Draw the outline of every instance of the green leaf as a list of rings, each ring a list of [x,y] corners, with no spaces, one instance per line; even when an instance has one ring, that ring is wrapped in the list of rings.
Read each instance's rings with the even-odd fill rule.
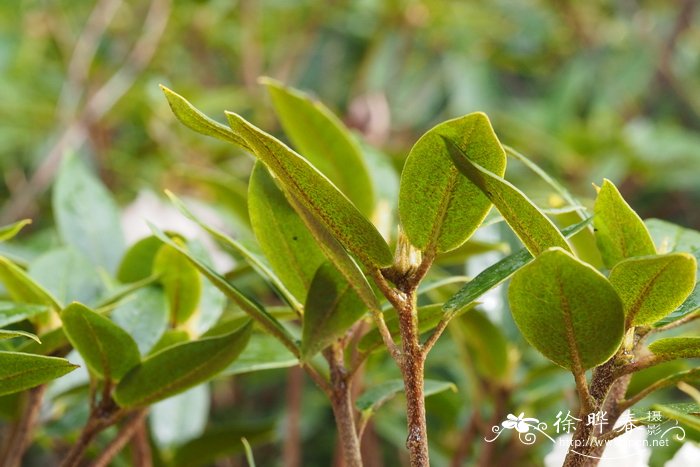
[[[168,245],[163,245],[154,259],[153,272],[159,276],[165,292],[170,309],[170,316],[172,324],[180,324],[186,322],[195,312],[200,299],[202,286],[201,279],[196,267],[191,264],[179,251]]]
[[[651,406],[651,409],[658,411],[663,415],[669,419],[676,420],[683,425],[687,426],[695,430],[700,430],[700,410],[698,410],[697,404],[690,404],[687,410],[680,409],[677,405],[673,406],[656,404]]]
[[[238,241],[232,238],[201,220],[190,211],[184,203],[172,193],[166,190],[166,194],[180,212],[181,212],[188,218],[196,223],[211,235],[223,247],[233,254],[240,256],[260,274],[264,278],[270,281],[274,289],[278,292],[280,297],[286,301],[292,306],[298,310],[302,308],[301,303],[297,299],[287,288],[277,275],[271,270],[266,258],[258,252]]]
[[[28,332],[17,330],[8,330],[0,329],[0,340],[9,339],[17,337],[25,337],[33,340],[40,344],[41,344],[41,340],[34,334]]]
[[[276,339],[269,335],[261,333],[254,333],[251,338],[247,347],[235,361],[219,375],[223,376],[227,376],[274,369],[286,368],[298,365],[299,361],[295,356]]]
[[[512,314],[519,329],[529,343],[556,364],[576,372],[593,367],[607,360],[619,348],[624,332],[624,315],[621,301],[607,279],[591,266],[581,262],[562,249],[554,248],[543,253],[529,264],[521,268],[512,278],[508,295]]]
[[[116,278],[123,283],[131,283],[140,281],[146,279],[152,275],[154,261],[163,243],[156,237],[151,235],[140,240],[131,246],[124,255],[118,268]]]
[[[62,308],[61,304],[46,290],[29,276],[26,272],[4,257],[0,256],[0,281],[4,284],[7,291],[12,299],[17,302],[40,305],[45,305],[57,310]]]
[[[402,380],[390,380],[372,387],[367,390],[357,398],[355,405],[360,412],[375,412],[383,405],[404,390],[404,384]],[[457,392],[457,388],[454,383],[427,379],[424,383],[424,393],[426,397],[448,390],[453,392]]]
[[[150,286],[139,290],[130,296],[120,301],[111,314],[112,320],[129,334],[135,341],[141,354],[146,355],[159,340],[167,328],[169,320],[169,307],[163,289],[156,286]]]
[[[304,221],[326,257],[345,278],[361,299],[368,309],[375,310],[379,308],[379,304],[375,295],[365,276],[360,269],[357,264],[347,253],[329,230],[301,203],[292,196],[288,200]]]
[[[70,247],[62,247],[43,254],[31,262],[27,272],[32,278],[61,303],[68,303],[76,301],[92,306],[96,305],[97,301],[104,293],[104,284],[95,267],[83,254]]]
[[[265,167],[261,162],[257,162],[250,177],[248,199],[249,215],[253,230],[265,255],[269,260],[274,271],[288,289],[302,304],[305,300],[315,273],[325,258],[308,229],[277,186]]]
[[[366,308],[360,299],[341,274],[329,263],[324,263],[318,269],[312,281],[305,307],[301,348],[301,356],[303,361],[307,361],[317,353],[344,335],[351,326],[366,313]]]
[[[423,251],[444,252],[456,248],[469,238],[482,222],[491,207],[491,203],[471,181],[461,175],[453,163],[442,137],[446,137],[455,142],[468,157],[499,176],[504,175],[506,163],[505,153],[496,136],[486,115],[482,113],[473,113],[437,125],[422,136],[410,151],[401,176],[399,203],[399,216],[404,230],[413,245]]]
[[[672,223],[656,219],[647,219],[645,223],[650,232],[659,253],[676,252],[686,252],[694,255],[698,261],[700,267],[700,232],[682,227]],[[698,280],[700,277],[696,277],[696,284],[694,290],[688,297],[678,308],[657,324],[662,325],[672,322],[700,309],[700,283]],[[700,269],[697,274],[700,276]]]
[[[656,249],[649,232],[640,218],[632,209],[622,197],[613,183],[606,179],[599,191],[595,202],[593,223],[596,230],[596,241],[606,267],[611,268],[621,260],[637,256],[656,255]]]
[[[143,407],[177,394],[208,380],[224,369],[239,356],[245,347],[252,331],[252,323],[250,322],[233,333],[217,337],[206,338],[173,346],[159,352],[147,358],[139,365],[126,374],[114,391],[114,399],[122,407]]]
[[[55,182],[52,200],[54,214],[59,235],[65,244],[70,245],[87,256],[93,264],[111,273],[115,272],[124,251],[124,240],[122,234],[118,208],[108,191],[102,184],[83,164],[76,155],[67,155],[63,161]]]
[[[190,342],[190,336],[186,329],[167,329],[161,336],[159,340],[152,347],[147,355],[150,356],[176,345]]]
[[[269,92],[278,117],[286,134],[301,155],[322,173],[351,200],[360,211],[369,217],[374,209],[374,197],[372,183],[359,146],[342,122],[325,105],[302,92],[285,86],[278,81],[263,77],[260,82],[266,86]]]
[[[118,381],[131,369],[140,363],[140,355],[136,343],[124,330],[107,318],[98,314],[79,303],[72,303],[61,312],[61,318],[66,336],[74,347],[81,355],[90,371],[102,379],[114,381]]]
[[[464,334],[464,343],[470,350],[476,369],[483,375],[492,380],[504,380],[510,368],[508,352],[508,343],[505,336],[499,327],[494,324],[481,310],[476,309],[465,314],[457,321]]]
[[[211,395],[208,384],[203,384],[192,388],[177,395],[154,404],[149,410],[149,423],[154,440],[159,447],[164,448],[174,447],[201,436],[206,427],[209,416]]]
[[[254,126],[238,115],[230,112],[226,112],[231,128],[245,139],[251,148],[255,156],[263,162],[279,180],[285,192],[292,195],[322,224],[329,230],[342,246],[368,267],[380,268],[391,265],[393,257],[389,247],[376,229],[338,189],[322,174],[302,157],[275,138]]]
[[[241,437],[245,437],[250,443],[267,442],[274,440],[277,431],[275,422],[268,420],[241,420],[221,426],[215,426],[208,429],[202,436],[187,443],[177,449],[173,457],[172,466],[177,467],[196,467],[214,464],[217,459],[231,456],[243,452],[245,447],[238,441]]]
[[[24,353],[0,351],[0,396],[22,391],[48,382],[74,370],[77,366],[62,358],[50,357]]]
[[[46,306],[34,305],[30,305],[19,303],[0,301],[0,327],[4,327],[10,324],[13,324],[35,316],[39,314],[47,312],[48,308]]]
[[[69,342],[65,335],[63,328],[57,328],[40,335],[41,342],[27,341],[17,346],[17,351],[30,354],[51,355],[58,353],[60,351],[64,353],[68,352],[69,348]]]
[[[32,223],[31,219],[25,219],[0,227],[0,242],[8,241],[16,236],[23,228]]]
[[[160,85],[161,90],[163,91],[174,115],[187,127],[201,134],[213,137],[220,140],[232,143],[245,149],[248,149],[246,141],[235,133],[228,127],[209,118],[193,106],[184,98],[163,85]]]
[[[700,368],[694,369],[689,372],[687,362],[682,360],[670,360],[635,372],[632,375],[625,396],[628,399],[636,395],[643,390],[661,380],[668,382],[668,384],[664,384],[662,388],[667,387],[680,381],[692,380],[695,378],[700,378]]]
[[[618,262],[613,268],[609,277],[610,282],[621,298],[624,305],[627,327],[639,325],[650,325],[666,316],[682,304],[692,291],[696,282],[696,271],[697,265],[695,257],[685,253],[671,253],[671,254],[632,258]]]
[[[671,338],[663,338],[653,342],[648,346],[649,350],[655,355],[663,359],[697,358],[700,357],[700,337],[675,337]]]
[[[154,234],[164,242],[176,249],[183,255],[206,277],[233,302],[237,304],[240,308],[258,323],[264,330],[277,338],[291,351],[297,356],[299,351],[294,339],[279,321],[269,314],[261,305],[251,298],[247,296],[210,267],[194,256],[180,245],[174,242],[163,233],[153,226],[151,226]]]
[[[507,223],[521,240],[526,248],[535,256],[551,247],[558,247],[571,252],[569,245],[564,237],[550,219],[523,193],[509,182],[500,176],[489,171],[470,159],[454,141],[443,137],[445,144],[449,151],[450,157],[459,171],[481,190],[497,208]]]
[[[530,262],[533,257],[527,249],[524,248],[500,260],[481,272],[472,280],[465,285],[443,305],[443,311],[452,313],[463,307],[467,306],[486,292],[504,281],[517,271]],[[567,238],[573,236],[584,228],[591,222],[590,218],[579,223],[564,229],[561,233]]]

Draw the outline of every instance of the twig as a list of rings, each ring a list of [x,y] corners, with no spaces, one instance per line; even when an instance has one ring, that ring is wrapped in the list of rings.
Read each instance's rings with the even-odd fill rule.
[[[395,342],[387,326],[382,313],[377,309],[372,309],[370,312],[384,343],[393,359],[401,366],[402,358],[401,351]],[[384,295],[391,303],[395,307],[406,299],[398,294],[400,293],[392,288],[379,270],[373,270],[370,274]]]
[[[107,467],[114,458],[123,448],[135,434],[147,415],[147,409],[142,409],[133,413],[120,430],[117,435],[104,450],[97,459],[91,465],[91,467]]]
[[[700,319],[700,310],[697,310],[677,320],[662,326],[655,328],[651,328],[649,332],[652,333],[656,333],[661,332],[681,326],[698,319]]]
[[[3,463],[3,467],[19,467],[23,456],[31,440],[33,431],[40,413],[43,396],[47,388],[47,385],[42,385],[29,390],[24,411],[11,439],[7,446],[8,450],[5,454],[5,458]]]
[[[301,465],[301,445],[299,428],[303,393],[303,373],[299,367],[293,367],[288,370],[288,375],[286,391],[286,432],[284,439],[282,455],[282,464],[289,467],[297,467]]]

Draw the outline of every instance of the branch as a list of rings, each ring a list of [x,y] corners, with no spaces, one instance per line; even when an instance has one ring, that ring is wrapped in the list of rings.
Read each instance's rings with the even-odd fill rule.
[[[2,463],[3,467],[20,467],[22,458],[31,440],[33,430],[39,416],[43,396],[47,388],[46,384],[29,389],[25,407],[20,420],[7,446],[8,450],[5,454],[4,462]]]
[[[400,349],[395,343],[393,338],[384,320],[381,310],[371,308],[370,312],[384,343],[392,357],[400,367],[402,363],[402,354]],[[397,290],[391,287],[379,270],[373,270],[370,274],[383,294],[391,303],[398,310],[397,304],[402,304],[405,300]]]
[[[91,463],[91,467],[107,467],[113,459],[123,448],[136,433],[141,423],[144,421],[147,414],[147,409],[140,409],[132,414],[130,417],[122,427],[115,438],[104,450],[95,462]]]
[[[656,333],[661,332],[681,326],[698,319],[700,319],[700,309],[686,315],[683,317],[677,320],[662,326],[656,328],[652,328],[649,332],[652,333]]]

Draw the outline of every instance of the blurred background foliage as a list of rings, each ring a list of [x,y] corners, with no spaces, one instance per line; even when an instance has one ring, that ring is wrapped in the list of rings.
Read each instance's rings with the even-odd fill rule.
[[[700,225],[700,17],[696,0],[603,1],[511,0],[455,1],[362,0],[352,1],[228,0],[76,1],[16,0],[0,2],[0,170],[0,216],[3,224],[26,216],[35,219],[30,231],[41,233],[52,225],[49,190],[63,153],[77,150],[99,174],[123,207],[132,202],[141,190],[189,193],[215,207],[239,209],[252,160],[230,146],[186,131],[171,114],[157,84],[162,83],[182,94],[210,115],[222,121],[224,108],[238,112],[260,127],[279,134],[279,126],[257,77],[267,75],[317,95],[369,144],[387,154],[398,172],[410,147],[425,130],[446,119],[481,109],[489,115],[502,142],[531,157],[584,199],[594,195],[591,185],[610,177],[642,217],[658,217],[697,229]],[[430,358],[428,376],[454,381],[460,390],[428,398],[429,425],[435,446],[434,465],[446,465],[463,437],[470,404],[489,394],[485,407],[526,407],[549,420],[573,395],[570,375],[545,362],[533,350],[518,344],[517,354],[529,372],[517,375],[520,392],[485,377],[464,362],[490,345],[477,339],[456,348],[444,338]],[[270,432],[270,420],[285,416],[285,405],[301,396],[279,390],[300,375],[279,370],[240,376],[235,385],[215,385],[209,421],[232,438],[241,422],[260,423],[260,441],[275,440],[274,449],[255,450],[260,465],[272,465],[293,447],[284,444],[290,426],[298,425],[305,465],[326,465],[333,456],[333,424],[329,407],[307,381],[301,418]],[[368,465],[394,465],[405,439],[402,402],[397,399],[382,409],[363,444],[376,460]],[[508,176],[538,201],[549,200],[541,182],[514,163]],[[397,377],[396,369],[381,355],[369,361],[365,385]],[[466,320],[449,333],[452,340],[462,341],[474,324]],[[538,463],[548,448],[543,445],[524,454],[526,462]],[[522,343],[507,314],[503,333],[514,343]],[[442,302],[457,286],[435,289],[429,301]],[[68,418],[47,427],[47,437],[72,423]],[[264,294],[265,287],[249,280],[248,290]],[[465,268],[458,262],[445,273],[462,274]],[[384,188],[390,192],[397,175],[390,173]],[[494,259],[490,259],[468,271],[475,274]]]

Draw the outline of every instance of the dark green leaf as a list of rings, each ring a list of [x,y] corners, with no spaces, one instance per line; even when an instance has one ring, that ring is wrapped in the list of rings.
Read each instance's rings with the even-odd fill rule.
[[[391,265],[393,257],[386,243],[377,230],[337,188],[323,175],[303,158],[290,149],[280,141],[251,124],[237,114],[226,112],[231,128],[245,139],[255,155],[263,162],[279,180],[285,192],[295,197],[313,215],[316,220],[327,228],[344,248],[354,255],[368,267],[380,268]]]
[[[669,253],[671,254],[631,258],[620,261],[613,268],[608,279],[623,301],[626,318],[627,327],[638,325],[650,325],[666,316],[682,304],[692,291],[696,283],[696,273],[697,265],[695,257],[685,253]]]
[[[29,219],[24,219],[13,223],[0,227],[0,242],[4,242],[13,238],[27,225],[31,224],[32,221]]]
[[[122,234],[118,208],[108,191],[94,175],[90,173],[76,155],[68,155],[63,161],[55,182],[52,201],[57,228],[63,242],[82,252],[97,266],[111,273],[115,272],[124,251],[124,240]]]
[[[390,380],[368,389],[357,399],[355,404],[358,410],[362,412],[375,412],[388,401],[404,390],[404,384],[402,380]],[[425,397],[449,390],[457,393],[457,389],[454,383],[443,381],[429,380],[425,380],[424,389]]]
[[[700,357],[700,337],[675,337],[671,338],[663,338],[653,342],[649,346],[649,350],[655,355],[663,359],[697,358]]]
[[[482,191],[497,208],[507,223],[521,240],[526,248],[535,256],[551,247],[557,247],[572,252],[566,240],[549,218],[517,188],[500,176],[482,167],[470,158],[453,140],[442,137],[445,143],[453,162],[460,172]]]
[[[22,391],[50,381],[74,370],[77,366],[62,358],[51,357],[15,352],[0,351],[0,395],[4,395]]]
[[[237,331],[218,337],[206,338],[169,347],[147,358],[139,365],[126,374],[115,390],[114,399],[121,407],[133,407],[146,406],[174,395],[208,380],[224,369],[237,358],[246,346],[252,330],[252,323],[250,322]]]
[[[305,307],[301,348],[301,354],[302,360],[307,361],[317,353],[344,335],[351,326],[366,313],[366,308],[360,299],[341,274],[329,263],[324,263],[318,269],[312,281]]]
[[[453,163],[442,137],[446,137],[455,142],[470,159],[500,176],[505,173],[506,157],[486,115],[482,113],[474,113],[440,124],[425,133],[412,148],[404,166],[401,178],[399,204],[399,214],[403,228],[413,245],[423,251],[444,252],[456,248],[469,238],[482,222],[491,207],[491,203],[471,181],[461,175]]]
[[[186,322],[195,312],[200,299],[202,286],[200,276],[196,268],[176,249],[168,245],[164,245],[160,249],[153,263],[153,272],[159,277],[169,303],[171,323],[180,324]]]
[[[252,336],[248,345],[238,358],[226,369],[221,374],[221,376],[227,376],[274,369],[286,368],[298,365],[299,361],[295,356],[276,339],[269,335],[261,333],[254,333]]]
[[[251,224],[263,252],[277,275],[293,295],[302,303],[306,300],[306,296],[315,273],[325,258],[312,236],[299,216],[290,205],[284,195],[278,188],[262,162],[257,162],[252,172],[249,184],[248,205]]]
[[[465,285],[453,296],[446,302],[443,308],[445,312],[453,313],[463,307],[467,306],[486,292],[504,281],[521,268],[527,264],[532,260],[532,256],[528,250],[524,248],[500,260],[480,273],[472,280]],[[561,232],[567,238],[573,236],[584,228],[591,222],[590,218],[575,225],[566,228]]]
[[[618,350],[624,331],[624,314],[621,301],[607,279],[591,266],[581,262],[562,249],[554,248],[543,253],[515,274],[511,282],[508,295],[511,309],[516,324],[529,343],[556,364],[576,372],[590,368],[604,362]]]
[[[303,92],[284,86],[280,82],[264,77],[261,81],[268,89],[278,117],[286,134],[301,155],[322,173],[352,201],[359,210],[367,216],[371,216],[375,207],[372,183],[359,146],[350,133],[333,113],[320,102],[313,99]]]
[[[613,183],[605,179],[602,186],[599,190],[594,207],[594,217],[593,221],[596,232],[596,240],[606,267],[610,268],[623,259],[638,256],[656,255],[656,249],[649,232],[642,221],[622,197]]]
[[[240,306],[242,310],[254,319],[267,332],[278,338],[291,351],[296,355],[298,355],[299,350],[293,338],[277,319],[270,315],[261,305],[251,298],[247,296],[210,267],[194,256],[181,246],[174,242],[163,233],[151,226],[156,236],[166,243],[176,249],[183,255],[206,277],[233,302]]]
[[[136,344],[129,334],[106,317],[100,315],[78,303],[72,303],[61,312],[61,318],[66,336],[76,350],[80,353],[91,372],[104,380],[119,381],[125,373],[140,363],[140,355]]]

